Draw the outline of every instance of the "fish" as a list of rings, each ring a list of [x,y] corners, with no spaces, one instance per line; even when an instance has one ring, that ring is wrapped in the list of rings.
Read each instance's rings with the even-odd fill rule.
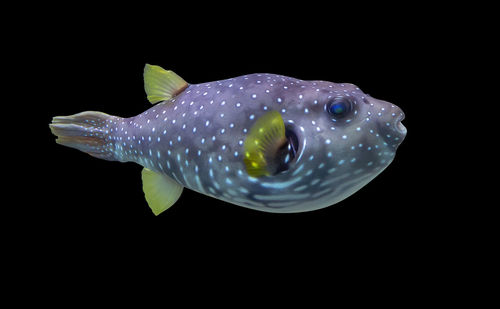
[[[68,116],[55,116],[49,126],[59,144],[85,152],[96,158],[112,161],[134,162],[142,166],[142,184],[146,201],[154,214],[158,215],[176,203],[184,188],[236,205],[260,211],[275,213],[292,213],[316,210],[336,204],[358,191],[388,167],[393,160],[397,149],[408,132],[402,121],[406,116],[399,106],[371,97],[354,84],[323,81],[310,81],[269,73],[255,73],[227,79],[191,85],[174,72],[155,65],[146,64],[144,70],[144,86],[147,99],[154,105],[137,116],[126,118],[95,111],[88,111]]]

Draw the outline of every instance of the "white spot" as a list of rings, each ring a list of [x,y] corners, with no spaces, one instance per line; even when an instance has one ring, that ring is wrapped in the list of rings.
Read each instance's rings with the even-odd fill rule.
[[[325,144],[330,144],[331,142],[331,140],[330,139],[326,139],[325,142]]]
[[[346,140],[344,139],[347,139],[347,137],[348,136],[344,135],[343,134],[342,139]]]
[[[308,114],[309,113],[309,109],[307,108],[305,108],[304,111],[305,114]]]
[[[253,120],[255,116],[254,114],[251,114],[249,117],[250,120]]]
[[[322,180],[320,179],[316,178],[318,179],[313,179],[315,180],[311,181],[311,185],[313,186],[320,182]]]
[[[256,94],[252,94],[252,99],[254,99],[258,96]]]

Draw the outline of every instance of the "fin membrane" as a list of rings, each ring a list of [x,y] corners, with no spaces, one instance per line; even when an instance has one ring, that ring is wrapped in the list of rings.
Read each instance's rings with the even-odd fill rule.
[[[158,215],[173,205],[179,198],[183,190],[183,186],[176,182],[168,176],[157,173],[149,169],[145,168],[142,171],[143,189],[147,203],[155,215]]]
[[[287,141],[285,134],[285,128],[283,120],[279,112],[275,111],[270,111],[259,118],[252,127],[244,143],[244,162],[248,175],[254,177],[269,176],[276,172],[277,168],[275,161],[279,151]]]
[[[159,66],[146,64],[144,70],[144,85],[148,100],[153,104],[162,101],[170,99],[178,94],[188,87],[188,83],[175,73],[169,70],[165,70]]]
[[[108,135],[106,127],[106,121],[114,117],[104,113],[92,111],[88,111],[68,116],[57,116],[52,119],[52,123],[49,126],[53,134],[57,136],[56,143],[79,150],[98,158],[112,161],[116,159],[111,146],[108,140]]]

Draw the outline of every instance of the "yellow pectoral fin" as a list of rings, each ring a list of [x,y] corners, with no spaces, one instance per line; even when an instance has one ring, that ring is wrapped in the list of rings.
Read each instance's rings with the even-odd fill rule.
[[[147,203],[155,215],[158,215],[173,205],[179,198],[183,190],[183,186],[176,182],[168,176],[154,172],[146,168],[143,168],[142,173],[143,189]]]
[[[165,70],[159,66],[146,64],[144,70],[144,85],[148,100],[153,104],[162,101],[170,99],[184,90],[188,85],[188,83],[175,73],[169,70]]]
[[[252,127],[244,143],[244,162],[248,175],[255,177],[267,176],[271,175],[273,171],[271,166],[273,162],[270,162],[276,154],[277,149],[286,142],[285,129],[283,120],[279,112],[275,111],[270,111],[259,118]]]

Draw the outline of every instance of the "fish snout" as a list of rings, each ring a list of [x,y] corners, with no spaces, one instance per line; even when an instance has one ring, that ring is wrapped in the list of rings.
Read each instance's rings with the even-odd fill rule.
[[[400,109],[398,108],[400,112],[399,111],[399,116],[396,117],[396,120],[394,126],[395,130],[402,135],[403,135],[403,138],[406,135],[407,131],[406,127],[402,124],[403,119],[404,121],[405,116],[404,112]]]
[[[404,113],[398,106],[392,105],[389,111],[383,118],[385,118],[380,124],[381,134],[386,143],[392,147],[397,148],[401,143],[404,139],[407,133],[407,129],[402,123],[405,117]]]

